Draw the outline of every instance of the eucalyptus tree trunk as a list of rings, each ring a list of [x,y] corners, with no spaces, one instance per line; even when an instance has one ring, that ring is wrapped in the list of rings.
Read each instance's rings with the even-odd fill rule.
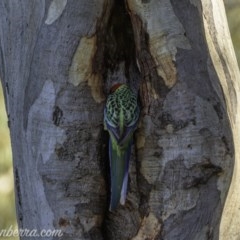
[[[117,1],[109,0],[0,0],[0,71],[11,133],[14,167],[16,200],[19,228],[34,229],[61,229],[64,236],[47,239],[133,239],[195,240],[214,239],[239,239],[240,202],[236,200],[240,193],[239,144],[239,73],[229,33],[222,1],[208,0],[121,0]],[[111,86],[116,83],[127,83],[134,91],[138,91],[141,104],[141,116],[132,153],[127,201],[114,212],[108,212],[109,193],[108,136],[103,129],[103,114],[104,102]]]

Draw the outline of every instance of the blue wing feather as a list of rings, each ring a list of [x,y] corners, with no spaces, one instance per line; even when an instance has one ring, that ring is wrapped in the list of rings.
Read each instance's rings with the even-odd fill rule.
[[[119,203],[124,204],[126,199],[127,192],[128,178],[129,165],[131,152],[132,141],[128,144],[127,148],[123,148],[118,145],[117,146],[117,151],[113,146],[112,137],[109,142],[109,149],[111,180],[111,194],[110,205],[109,210],[112,211],[116,209]]]
[[[120,202],[123,206],[125,203],[127,194],[128,180],[129,167],[131,154],[132,142],[133,141],[131,141],[128,146],[126,152],[124,160],[126,164],[125,165],[125,173],[122,186]]]

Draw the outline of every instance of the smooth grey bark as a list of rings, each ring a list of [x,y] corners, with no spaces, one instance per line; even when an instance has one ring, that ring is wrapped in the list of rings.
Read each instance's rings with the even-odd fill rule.
[[[235,239],[239,237],[237,221],[239,214],[239,205],[236,198],[239,192],[238,179],[238,109],[239,74],[228,31],[223,5],[207,0],[198,1],[190,0],[181,1],[159,0],[145,1],[129,0],[125,1],[97,0],[28,0],[24,1],[2,0],[0,4],[0,69],[11,133],[14,166],[16,201],[19,227],[31,229],[61,229],[65,236],[56,239],[162,239],[167,240],[182,239]],[[108,136],[103,130],[103,113],[104,101],[111,86],[117,82],[127,82],[135,92],[139,90],[142,114],[136,134],[130,169],[129,191],[126,204],[113,213],[108,212],[109,184],[107,150]],[[234,174],[229,196],[223,214],[223,209],[232,177],[234,166]],[[229,214],[235,213],[235,219],[229,219]],[[218,228],[222,218],[222,234]]]

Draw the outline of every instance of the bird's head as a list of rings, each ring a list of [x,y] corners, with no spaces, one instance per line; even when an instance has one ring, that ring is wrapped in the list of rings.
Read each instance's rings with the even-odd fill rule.
[[[110,90],[110,94],[114,93],[117,89],[123,85],[125,84],[122,83],[117,83],[113,85]]]

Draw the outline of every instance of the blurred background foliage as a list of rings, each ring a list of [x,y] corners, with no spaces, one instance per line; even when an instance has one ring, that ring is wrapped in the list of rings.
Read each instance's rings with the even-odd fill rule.
[[[0,150],[0,229],[9,229],[11,225],[14,229],[17,226],[16,221],[15,209],[14,198],[13,175],[12,168],[12,160],[10,140],[9,134],[9,130],[7,124],[7,118],[4,105],[4,101],[3,96],[2,89],[0,86]],[[229,23],[229,27],[230,29],[233,42],[238,61],[240,64],[240,0],[225,0],[226,11]],[[4,238],[0,237],[1,240],[18,240],[18,238],[10,237]]]
[[[15,207],[14,200],[13,173],[12,168],[12,159],[10,139],[6,113],[4,103],[2,87],[0,87],[0,145],[0,232],[2,228],[3,229],[16,228],[17,224],[16,223]],[[19,238],[10,237],[4,238],[0,237],[1,240],[16,240]]]
[[[234,46],[238,62],[238,63],[240,67],[240,0],[225,0],[225,6],[230,30],[232,39]]]

